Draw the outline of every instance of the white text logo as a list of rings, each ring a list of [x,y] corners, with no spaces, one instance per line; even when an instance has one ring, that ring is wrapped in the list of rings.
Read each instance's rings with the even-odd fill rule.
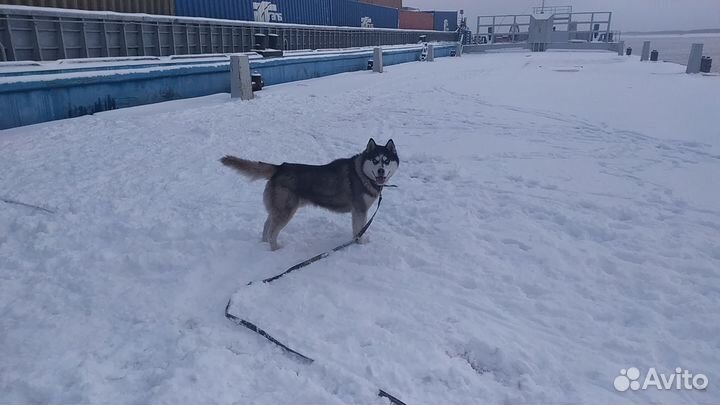
[[[701,374],[693,374],[688,370],[684,370],[679,367],[674,370],[675,372],[670,374],[658,373],[655,368],[649,368],[647,373],[642,380],[639,368],[632,367],[620,370],[620,375],[615,378],[613,384],[617,391],[624,392],[629,389],[634,391],[639,390],[645,390],[649,388],[654,388],[658,390],[702,390],[706,389],[709,383],[707,375]]]
[[[255,21],[264,22],[282,22],[283,18],[282,13],[278,13],[277,9],[277,5],[269,1],[262,1],[258,2],[253,2],[254,17]]]

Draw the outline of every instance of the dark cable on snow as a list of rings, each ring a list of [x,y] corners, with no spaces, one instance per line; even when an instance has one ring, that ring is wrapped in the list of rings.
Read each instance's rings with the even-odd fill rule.
[[[357,242],[367,231],[379,210],[382,200],[382,192],[379,196],[377,206],[375,211],[369,220],[353,239],[327,252],[322,253],[302,262],[275,276],[262,280],[262,283],[271,283],[281,278],[290,273],[301,269],[315,262],[327,257],[332,253],[344,249]],[[227,303],[225,310],[225,317],[240,326],[242,326],[258,334],[284,350],[286,352],[295,356],[305,363],[313,363],[314,359],[296,351],[276,339],[271,335],[256,325],[229,312],[232,304],[232,298]],[[377,395],[380,397],[386,398],[395,405],[406,405],[403,401],[379,388]],[[393,185],[387,185],[383,187],[398,187]],[[253,282],[246,284],[249,285],[253,284]]]
[[[55,212],[46,208],[14,200],[7,199],[3,198],[0,198],[0,202],[1,201],[8,204],[18,205],[42,211],[53,214]]]

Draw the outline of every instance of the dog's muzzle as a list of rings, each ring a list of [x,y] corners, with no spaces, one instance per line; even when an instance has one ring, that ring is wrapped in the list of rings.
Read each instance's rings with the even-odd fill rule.
[[[375,180],[378,185],[380,185],[384,184],[387,180],[387,178],[385,176],[385,170],[382,168],[379,168],[375,177]]]

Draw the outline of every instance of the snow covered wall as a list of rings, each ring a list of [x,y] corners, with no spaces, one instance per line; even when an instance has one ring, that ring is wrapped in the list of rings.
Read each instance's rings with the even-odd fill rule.
[[[0,65],[0,130],[54,120],[74,117],[121,108],[226,92],[230,90],[229,61],[216,58],[202,63],[185,60],[166,61],[162,62],[140,61],[129,65],[116,62],[103,66],[97,62],[94,69],[61,65],[49,72],[31,67],[25,71],[19,69],[17,64]],[[265,85],[271,85],[366,69],[368,59],[372,59],[372,48],[359,48],[342,51],[309,53],[273,59],[252,59],[250,68],[262,74]],[[383,47],[385,65],[391,65],[419,60],[423,48],[417,45]],[[439,57],[449,56],[454,45],[437,44],[435,54]]]
[[[409,403],[486,404],[689,404],[718,402],[720,370],[720,186],[720,131],[713,99],[720,93],[718,76],[686,76],[682,66],[590,52],[513,53],[464,56],[388,67],[383,75],[355,72],[269,87],[250,102],[235,102],[222,95],[155,104],[0,131],[0,198],[45,207],[51,212],[0,201],[0,394],[5,403],[270,404],[388,403],[374,389],[384,388]],[[250,183],[218,163],[218,158],[229,153],[256,160],[320,164],[361,151],[370,136],[381,142],[394,138],[402,163],[369,234],[370,244],[353,246],[311,266],[266,291],[243,289],[248,282],[265,278],[349,239],[351,218],[303,207],[279,238],[284,249],[272,253],[259,239],[263,225],[262,182]],[[224,319],[223,308],[236,292],[263,305],[245,305],[248,314],[318,359],[312,366],[299,362],[262,338]],[[652,367],[668,376],[678,367],[710,378],[706,390],[616,390],[614,382],[635,366],[643,379]],[[310,319],[317,328],[299,325]]]

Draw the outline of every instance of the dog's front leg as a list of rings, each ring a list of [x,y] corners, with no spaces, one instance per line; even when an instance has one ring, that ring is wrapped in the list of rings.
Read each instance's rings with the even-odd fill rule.
[[[367,219],[367,211],[363,211],[353,210],[352,213],[352,217],[353,237],[357,236],[362,229],[366,223]],[[370,241],[366,235],[361,237],[358,243],[364,244]]]

